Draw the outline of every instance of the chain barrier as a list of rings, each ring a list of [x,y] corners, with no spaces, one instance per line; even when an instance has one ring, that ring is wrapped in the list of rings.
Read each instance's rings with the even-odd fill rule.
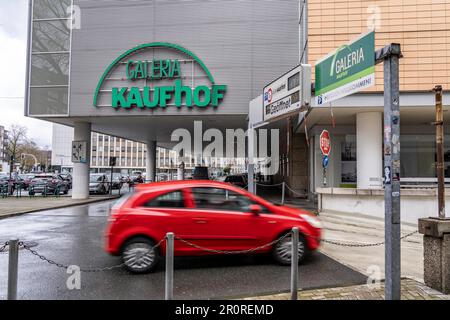
[[[200,250],[211,253],[229,255],[251,253],[271,246],[280,242],[292,234],[288,231],[287,233],[273,241],[257,247],[245,250],[230,251],[213,249],[201,246],[179,237],[175,236],[175,239],[185,244]],[[345,241],[330,240],[316,237],[312,235],[303,233],[304,236],[314,239],[318,241],[334,245],[346,247],[356,247],[360,248],[365,247],[370,247],[381,246],[385,244],[385,241],[370,243],[347,242]],[[46,262],[59,268],[66,269],[70,266],[68,265],[56,262],[55,261],[44,256],[23,242],[19,242],[19,246],[29,252],[33,255]],[[106,271],[121,267],[125,264],[121,263],[122,264],[99,268],[80,268],[80,271],[89,273]],[[403,235],[399,240],[403,240],[418,233],[418,229]],[[4,242],[0,247],[0,253],[6,253],[9,242]],[[162,245],[162,244],[166,239],[165,237],[152,247],[152,250],[156,249]]]
[[[282,181],[281,183],[266,185],[268,184],[263,184],[256,182],[254,183],[258,186],[269,187],[281,186],[283,183]]]
[[[175,236],[175,240],[178,240],[190,246],[206,252],[220,254],[228,255],[241,254],[251,253],[265,248],[273,245],[281,241],[287,237],[291,235],[291,232],[288,232],[281,237],[273,241],[268,243],[261,246],[245,250],[228,251],[224,250],[220,250],[208,248],[201,246],[195,244],[179,237]]]
[[[40,259],[50,264],[60,268],[66,269],[70,266],[64,264],[58,263],[48,258],[43,255],[38,253],[37,251],[32,249],[28,246],[22,242],[19,242],[19,246],[23,248],[29,252],[33,255],[38,257]],[[80,268],[80,271],[88,273],[90,273],[106,271],[110,270],[124,266],[124,262],[120,264],[106,267],[98,268]],[[152,247],[152,251],[153,250],[161,246],[161,245],[165,240],[165,238],[162,238],[156,245]]]
[[[4,253],[4,252],[6,253],[7,252],[6,248],[9,244],[9,242],[7,241],[1,246],[0,247],[0,253]]]
[[[308,234],[305,234],[305,236],[315,239],[315,240],[339,246],[350,247],[371,247],[380,246],[385,244],[385,241],[372,243],[367,243],[349,242],[332,240],[322,239],[316,237]],[[404,235],[404,236],[400,237],[400,240],[403,240],[419,232],[416,230],[411,232]]]
[[[300,193],[294,190],[287,184],[285,184],[286,188],[290,191],[295,195],[297,195],[301,197],[305,197],[305,194],[304,193]]]

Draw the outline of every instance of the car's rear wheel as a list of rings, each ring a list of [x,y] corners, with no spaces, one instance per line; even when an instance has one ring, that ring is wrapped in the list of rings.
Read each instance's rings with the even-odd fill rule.
[[[282,240],[276,243],[272,251],[272,255],[277,262],[283,265],[291,265],[292,249],[292,234],[290,234]],[[300,263],[307,257],[308,251],[305,238],[302,234],[299,234],[298,253],[298,263]]]
[[[151,240],[143,237],[139,237],[129,240],[124,246],[122,252],[122,259],[126,269],[133,273],[147,273],[153,271],[157,264],[159,260],[159,253],[156,248],[154,248],[155,243]]]

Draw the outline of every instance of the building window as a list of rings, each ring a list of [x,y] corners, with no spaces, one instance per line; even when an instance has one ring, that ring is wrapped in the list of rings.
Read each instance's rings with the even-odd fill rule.
[[[28,114],[33,115],[68,115],[68,80],[70,61],[70,43],[71,31],[67,24],[71,18],[68,7],[72,5],[72,0],[35,0],[33,3],[33,15],[31,25],[32,29],[31,58],[29,85],[30,85],[29,97]]]
[[[356,141],[356,135],[346,135],[344,139],[341,144],[341,180],[342,184],[355,184],[357,181],[357,174]]]
[[[436,177],[435,163],[436,161],[436,141],[434,135],[424,135],[418,134],[416,135],[401,135],[400,139],[401,149],[400,147],[401,165],[401,177],[412,178],[432,178]],[[445,144],[446,155],[444,160],[445,176],[450,178],[450,159],[449,157],[450,141]],[[448,141],[450,136],[446,136],[444,141]]]

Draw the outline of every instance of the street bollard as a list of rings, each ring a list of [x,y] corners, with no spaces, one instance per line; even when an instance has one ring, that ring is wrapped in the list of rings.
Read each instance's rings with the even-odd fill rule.
[[[284,205],[285,199],[285,183],[283,180],[282,185],[282,195],[281,204]]]
[[[17,293],[18,271],[18,266],[19,244],[19,239],[13,239],[9,241],[9,254],[8,275],[8,279],[7,300],[17,300]]]
[[[292,228],[292,238],[291,265],[291,300],[297,300],[298,296],[298,253],[299,235],[299,231],[297,227]]]
[[[173,285],[174,263],[174,233],[170,232],[166,234],[166,264],[165,287],[165,300],[172,300],[173,298]]]

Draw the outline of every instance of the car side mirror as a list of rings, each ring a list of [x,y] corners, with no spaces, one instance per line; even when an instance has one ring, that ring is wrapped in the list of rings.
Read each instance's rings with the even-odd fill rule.
[[[260,214],[262,211],[262,207],[260,205],[256,204],[253,204],[249,206],[248,210],[251,214],[252,213],[256,215]]]

